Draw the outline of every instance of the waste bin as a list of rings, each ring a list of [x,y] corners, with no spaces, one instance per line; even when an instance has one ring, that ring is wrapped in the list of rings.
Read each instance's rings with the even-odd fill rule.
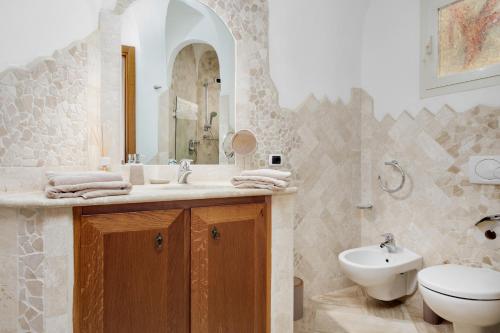
[[[299,320],[303,317],[303,280],[297,277],[294,277],[294,321]]]

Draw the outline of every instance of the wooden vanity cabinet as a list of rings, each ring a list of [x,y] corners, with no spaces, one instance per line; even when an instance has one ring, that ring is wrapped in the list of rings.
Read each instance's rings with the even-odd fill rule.
[[[75,293],[74,331],[89,333],[107,332],[134,333],[140,332],[157,333],[165,332],[178,333],[189,332],[189,214],[184,209],[134,212],[81,216],[79,221],[79,245],[76,249],[75,266],[75,286],[79,286]]]
[[[75,208],[75,256],[74,333],[135,333],[139,332],[156,333],[259,333],[270,332],[270,197],[253,197],[244,199],[210,200]]]
[[[191,217],[191,322],[192,332],[207,333],[217,332],[260,333],[266,332],[267,294],[267,274],[269,270],[267,254],[268,231],[266,221],[266,208],[264,204],[254,204],[252,205],[241,205],[198,208],[192,209]]]

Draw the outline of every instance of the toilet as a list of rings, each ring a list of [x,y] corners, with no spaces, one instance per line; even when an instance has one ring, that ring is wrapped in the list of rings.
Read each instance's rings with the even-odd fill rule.
[[[426,304],[439,316],[453,323],[455,333],[500,333],[500,273],[489,269],[468,267],[458,265],[448,264],[429,267],[421,270],[418,274],[419,289]]]

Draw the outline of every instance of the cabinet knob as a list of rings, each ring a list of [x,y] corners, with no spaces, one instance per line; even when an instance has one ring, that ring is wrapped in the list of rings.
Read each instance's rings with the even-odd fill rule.
[[[164,239],[162,234],[160,233],[158,233],[155,238],[154,240],[154,244],[155,248],[157,251],[161,251],[163,247],[163,245]]]
[[[211,235],[214,240],[216,240],[220,239],[220,233],[216,227],[214,227],[216,226],[212,227],[211,231]]]

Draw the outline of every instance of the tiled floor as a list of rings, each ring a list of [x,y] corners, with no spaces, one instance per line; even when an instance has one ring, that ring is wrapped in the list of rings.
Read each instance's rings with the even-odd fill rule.
[[[352,287],[313,298],[311,308],[302,320],[295,322],[294,333],[453,333],[451,324],[444,324],[436,326],[425,323],[422,318],[422,301],[418,293],[402,302],[397,301],[389,302],[382,302],[370,298],[358,287]]]

